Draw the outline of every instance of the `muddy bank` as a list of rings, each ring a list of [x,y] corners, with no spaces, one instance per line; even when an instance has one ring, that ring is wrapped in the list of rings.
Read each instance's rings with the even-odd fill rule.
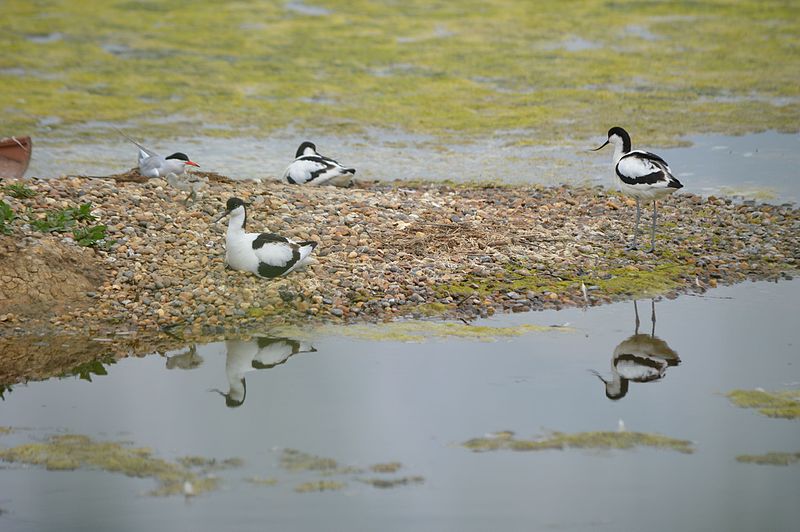
[[[25,182],[31,197],[3,197],[15,215],[2,238],[0,333],[5,336],[57,331],[65,333],[154,333],[168,327],[187,336],[263,328],[267,324],[312,320],[377,321],[408,317],[445,316],[469,319],[503,312],[597,304],[644,295],[674,295],[747,279],[776,279],[793,275],[800,252],[800,212],[792,206],[737,204],[722,198],[704,198],[681,192],[659,205],[658,252],[625,251],[633,227],[634,207],[630,200],[600,188],[466,186],[394,184],[352,189],[290,187],[276,183],[210,181],[198,203],[184,206],[185,194],[156,179],[141,184],[103,179],[61,178]],[[266,280],[224,268],[224,224],[211,223],[231,195],[250,201],[248,228],[319,242],[315,263],[282,279]],[[95,220],[78,222],[63,232],[43,233],[35,227],[48,216],[88,204]],[[105,238],[78,242],[78,230],[104,224]],[[45,274],[29,275],[32,258],[42,257]]]

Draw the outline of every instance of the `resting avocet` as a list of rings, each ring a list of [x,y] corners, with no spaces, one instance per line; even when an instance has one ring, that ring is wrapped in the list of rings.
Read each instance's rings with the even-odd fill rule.
[[[616,177],[622,192],[636,199],[636,221],[633,241],[629,248],[636,249],[639,224],[641,212],[640,200],[653,200],[653,209],[650,252],[654,252],[656,222],[657,218],[656,200],[666,196],[683,187],[681,183],[673,176],[667,163],[660,156],[644,151],[631,149],[631,140],[629,135],[622,127],[612,127],[608,132],[608,139],[603,145],[591,151],[597,151],[611,143],[615,148],[613,159]]]
[[[611,366],[612,375],[610,380],[606,380],[596,371],[591,372],[605,384],[605,392],[608,399],[617,400],[622,398],[628,393],[628,382],[647,382],[659,380],[664,377],[668,367],[680,365],[681,360],[677,353],[669,347],[666,342],[655,336],[655,314],[654,301],[651,299],[652,311],[651,318],[653,323],[651,334],[639,334],[639,322],[638,309],[634,300],[634,305],[636,321],[635,334],[622,341],[615,349],[612,357]]]
[[[245,374],[250,371],[271,368],[284,363],[295,354],[316,351],[313,346],[290,338],[276,337],[258,337],[251,340],[226,340],[226,374],[229,388],[227,394],[218,390],[213,390],[224,396],[228,407],[238,407],[244,403],[246,395],[246,387]]]
[[[320,155],[317,151],[314,143],[305,140],[299,147],[296,153],[296,159],[286,169],[283,176],[283,180],[290,184],[306,184],[313,185],[332,184],[338,186],[346,186],[350,184],[353,176],[357,170],[345,167],[333,159]]]
[[[118,132],[139,148],[138,161],[139,169],[142,176],[149,178],[166,178],[171,174],[178,176],[183,175],[186,171],[187,166],[199,167],[199,164],[192,162],[185,153],[177,152],[165,157],[145,147],[117,128]]]
[[[226,210],[214,221],[217,222],[226,216],[230,215],[226,236],[226,250],[225,261],[227,266],[236,270],[248,271],[265,278],[272,278],[284,275],[308,263],[312,252],[317,245],[314,241],[297,242],[273,233],[249,233],[245,232],[246,216],[246,203],[238,198],[230,198],[226,204]]]

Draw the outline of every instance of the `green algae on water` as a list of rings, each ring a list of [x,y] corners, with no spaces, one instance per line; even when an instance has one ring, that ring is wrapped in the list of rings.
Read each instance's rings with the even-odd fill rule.
[[[44,466],[47,470],[64,471],[83,469],[96,469],[138,478],[153,478],[159,485],[148,494],[156,496],[183,494],[185,483],[190,483],[194,495],[214,490],[218,487],[218,479],[199,475],[179,462],[175,463],[152,456],[151,449],[131,447],[123,442],[96,441],[84,435],[68,434],[49,436],[44,442],[29,443],[6,449],[0,449],[0,459],[9,462]]]
[[[762,455],[740,455],[736,457],[736,461],[743,463],[752,463],[760,465],[765,465],[786,466],[800,462],[800,452],[793,453],[785,452],[769,452]]]
[[[251,476],[253,477],[248,477],[244,479],[246,482],[257,485],[266,486],[276,486],[280,481],[276,478],[272,477],[265,478],[257,476]]]
[[[329,480],[321,480],[317,481],[306,482],[295,486],[294,491],[298,493],[322,492],[325,491],[337,491],[344,488],[348,485],[342,482]]]
[[[553,450],[561,450],[570,448],[591,449],[631,449],[637,447],[648,447],[671,450],[690,455],[694,450],[692,442],[668,437],[662,435],[637,432],[613,432],[609,431],[585,432],[571,434],[555,432],[546,437],[528,440],[516,438],[512,431],[503,431],[478,438],[474,438],[463,443],[463,446],[475,452],[481,452],[499,450],[528,451]]]
[[[370,471],[377,473],[394,473],[403,467],[400,462],[389,462],[387,463],[382,463],[371,465],[369,468]]]
[[[280,463],[283,468],[294,472],[305,471],[328,472],[334,472],[340,469],[339,464],[335,459],[318,456],[294,449],[284,449],[281,455]]]
[[[492,341],[498,338],[516,337],[532,332],[538,332],[556,330],[563,332],[573,330],[566,327],[555,327],[524,324],[516,326],[502,327],[474,325],[458,322],[414,320],[405,320],[379,324],[353,324],[343,327],[339,325],[323,325],[310,330],[297,328],[279,328],[280,334],[295,338],[311,338],[317,336],[329,334],[373,341],[419,342],[435,338],[457,338],[472,339],[482,341]]]
[[[613,123],[621,122],[658,144],[677,143],[683,134],[725,131],[732,135],[768,129],[796,131],[800,116],[800,54],[796,54],[800,25],[800,6],[795,2],[760,2],[610,3],[600,0],[572,3],[544,0],[532,7],[527,0],[439,2],[408,0],[399,8],[386,0],[320,0],[325,16],[303,16],[288,9],[283,1],[221,3],[204,0],[191,2],[191,24],[174,25],[164,32],[163,21],[181,19],[186,3],[101,2],[96,0],[73,2],[11,0],[4,2],[0,28],[0,82],[4,97],[4,125],[9,132],[26,131],[39,135],[91,123],[134,121],[152,134],[177,136],[190,128],[202,128],[205,135],[230,135],[240,131],[264,133],[292,123],[349,134],[377,126],[460,139],[514,131],[522,142],[538,130],[537,142],[562,143],[566,140],[600,136]],[[143,71],[159,83],[142,83]],[[643,28],[647,36],[628,31],[631,26]],[[592,46],[573,46],[576,38]],[[168,110],[176,120],[163,118]]]
[[[773,418],[796,419],[800,416],[800,390],[794,390],[770,392],[758,389],[753,390],[733,390],[726,395],[732,403],[741,408],[755,408],[762,414]]]
[[[357,478],[358,481],[380,489],[384,489],[407,485],[424,483],[425,479],[421,476],[405,476],[407,477],[389,478],[380,478],[376,477],[372,478]]]

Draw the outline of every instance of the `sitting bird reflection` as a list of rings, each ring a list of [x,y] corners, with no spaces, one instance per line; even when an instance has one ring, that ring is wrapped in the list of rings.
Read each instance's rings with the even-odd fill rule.
[[[167,356],[166,365],[166,369],[174,369],[176,368],[186,370],[194,369],[198,367],[203,363],[203,359],[197,352],[196,345],[194,344],[187,349],[180,353],[171,356]]]
[[[240,406],[244,403],[246,395],[246,388],[245,373],[255,370],[268,369],[284,363],[291,357],[299,353],[316,352],[315,348],[309,344],[288,338],[280,337],[255,337],[249,340],[226,340],[226,371],[229,387],[228,393],[213,389],[225,398],[226,406],[233,408]]]
[[[628,382],[647,382],[660,380],[665,374],[668,367],[680,365],[680,359],[677,353],[668,346],[666,342],[655,336],[655,301],[651,299],[651,313],[652,329],[650,334],[639,334],[639,327],[640,323],[636,301],[634,301],[635,319],[635,334],[624,340],[614,349],[611,366],[612,375],[610,380],[606,380],[597,371],[592,371],[605,385],[606,396],[612,400],[619,400],[628,393]]]

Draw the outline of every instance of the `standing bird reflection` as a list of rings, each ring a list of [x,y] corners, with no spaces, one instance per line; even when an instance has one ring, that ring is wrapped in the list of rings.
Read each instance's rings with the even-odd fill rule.
[[[591,370],[605,385],[605,392],[607,397],[612,400],[618,400],[624,397],[628,392],[629,382],[648,382],[660,380],[665,374],[668,367],[679,365],[681,361],[678,354],[668,346],[666,342],[655,336],[655,301],[651,299],[651,314],[652,328],[650,334],[639,334],[640,322],[636,300],[634,301],[635,319],[635,333],[620,343],[614,350],[611,365],[611,377],[608,381],[597,371]]]

